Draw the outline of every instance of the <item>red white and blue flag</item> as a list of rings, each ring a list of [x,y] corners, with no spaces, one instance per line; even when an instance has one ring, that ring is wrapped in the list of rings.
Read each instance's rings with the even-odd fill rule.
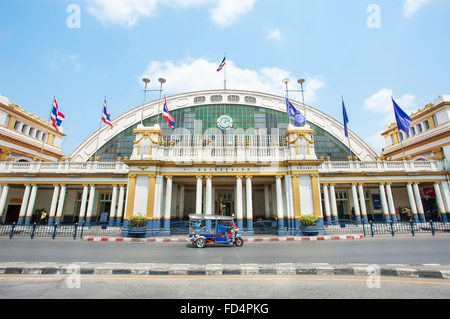
[[[226,54],[223,60],[219,66],[219,69],[218,67],[217,72],[221,71],[225,65],[226,63]]]
[[[110,115],[107,111],[107,107],[106,98],[105,99],[103,108],[102,117],[102,121],[106,124],[110,125],[111,129],[113,129],[113,126],[111,122]]]
[[[65,117],[60,111],[59,113],[58,105],[55,98],[54,99],[51,115],[52,126],[59,132],[59,128],[61,127],[62,122],[65,118]]]
[[[164,101],[163,116],[167,121],[169,127],[172,128],[174,127],[175,123],[175,119],[171,116],[169,111],[167,105],[166,97],[164,97]]]

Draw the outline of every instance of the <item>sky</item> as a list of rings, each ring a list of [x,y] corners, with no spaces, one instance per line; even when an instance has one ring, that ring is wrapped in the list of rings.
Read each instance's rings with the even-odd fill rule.
[[[378,154],[385,145],[380,134],[385,126],[395,122],[390,96],[409,114],[422,108],[439,96],[450,94],[449,77],[450,29],[446,21],[450,7],[448,0],[165,0],[0,0],[0,93],[22,108],[47,120],[54,96],[66,118],[63,123],[65,136],[61,150],[69,155],[99,128],[104,97],[107,96],[108,110],[113,120],[129,110],[142,105],[144,85],[141,78],[148,77],[151,81],[147,89],[159,90],[158,78],[166,78],[163,95],[169,96],[193,91],[223,88],[223,73],[215,71],[227,52],[227,88],[248,90],[285,96],[284,78],[290,78],[289,90],[299,90],[298,79],[305,78],[305,103],[327,114],[342,123],[342,96],[345,104],[349,120],[348,127],[360,137]],[[159,92],[147,92],[146,102],[159,99]],[[290,99],[301,101],[301,93],[289,92]]]

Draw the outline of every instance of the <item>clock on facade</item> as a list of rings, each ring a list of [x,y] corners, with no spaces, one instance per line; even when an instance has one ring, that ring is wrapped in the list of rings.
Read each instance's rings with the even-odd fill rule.
[[[233,123],[233,121],[230,117],[225,115],[220,117],[217,122],[218,127],[224,130],[226,130],[232,127]]]

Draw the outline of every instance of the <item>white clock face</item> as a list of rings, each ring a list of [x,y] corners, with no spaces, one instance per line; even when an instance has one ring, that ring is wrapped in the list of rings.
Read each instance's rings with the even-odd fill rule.
[[[232,119],[228,116],[223,116],[218,119],[217,124],[221,129],[227,129],[231,128],[233,123]]]

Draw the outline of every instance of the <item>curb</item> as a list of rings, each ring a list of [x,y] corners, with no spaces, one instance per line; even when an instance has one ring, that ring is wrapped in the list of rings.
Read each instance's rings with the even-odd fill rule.
[[[305,237],[270,237],[266,238],[250,237],[244,237],[244,242],[286,242],[301,241],[299,242],[308,241],[316,241],[339,240],[348,240],[363,239],[364,235],[361,234],[357,235],[344,235],[336,236],[338,235],[327,236]],[[83,241],[94,242],[148,242],[153,243],[188,242],[192,242],[187,238],[121,238],[99,237],[83,237]]]
[[[344,265],[318,264],[281,264],[259,265],[252,264],[230,265],[188,265],[144,264],[117,264],[113,266],[106,264],[84,264],[78,268],[73,265],[64,265],[54,266],[48,265],[40,266],[29,264],[25,266],[13,265],[10,266],[0,265],[0,274],[11,275],[19,275],[23,274],[36,275],[71,275],[75,273],[76,268],[81,275],[130,275],[153,276],[220,276],[235,275],[242,276],[279,275],[290,275],[294,276],[298,275],[339,276],[370,276],[374,274],[374,270],[371,266],[364,264],[353,265],[349,264]],[[450,279],[450,267],[441,267],[449,270],[432,269],[434,267],[400,265],[402,266],[383,265],[385,266],[379,266],[381,277],[400,277],[446,279]]]

